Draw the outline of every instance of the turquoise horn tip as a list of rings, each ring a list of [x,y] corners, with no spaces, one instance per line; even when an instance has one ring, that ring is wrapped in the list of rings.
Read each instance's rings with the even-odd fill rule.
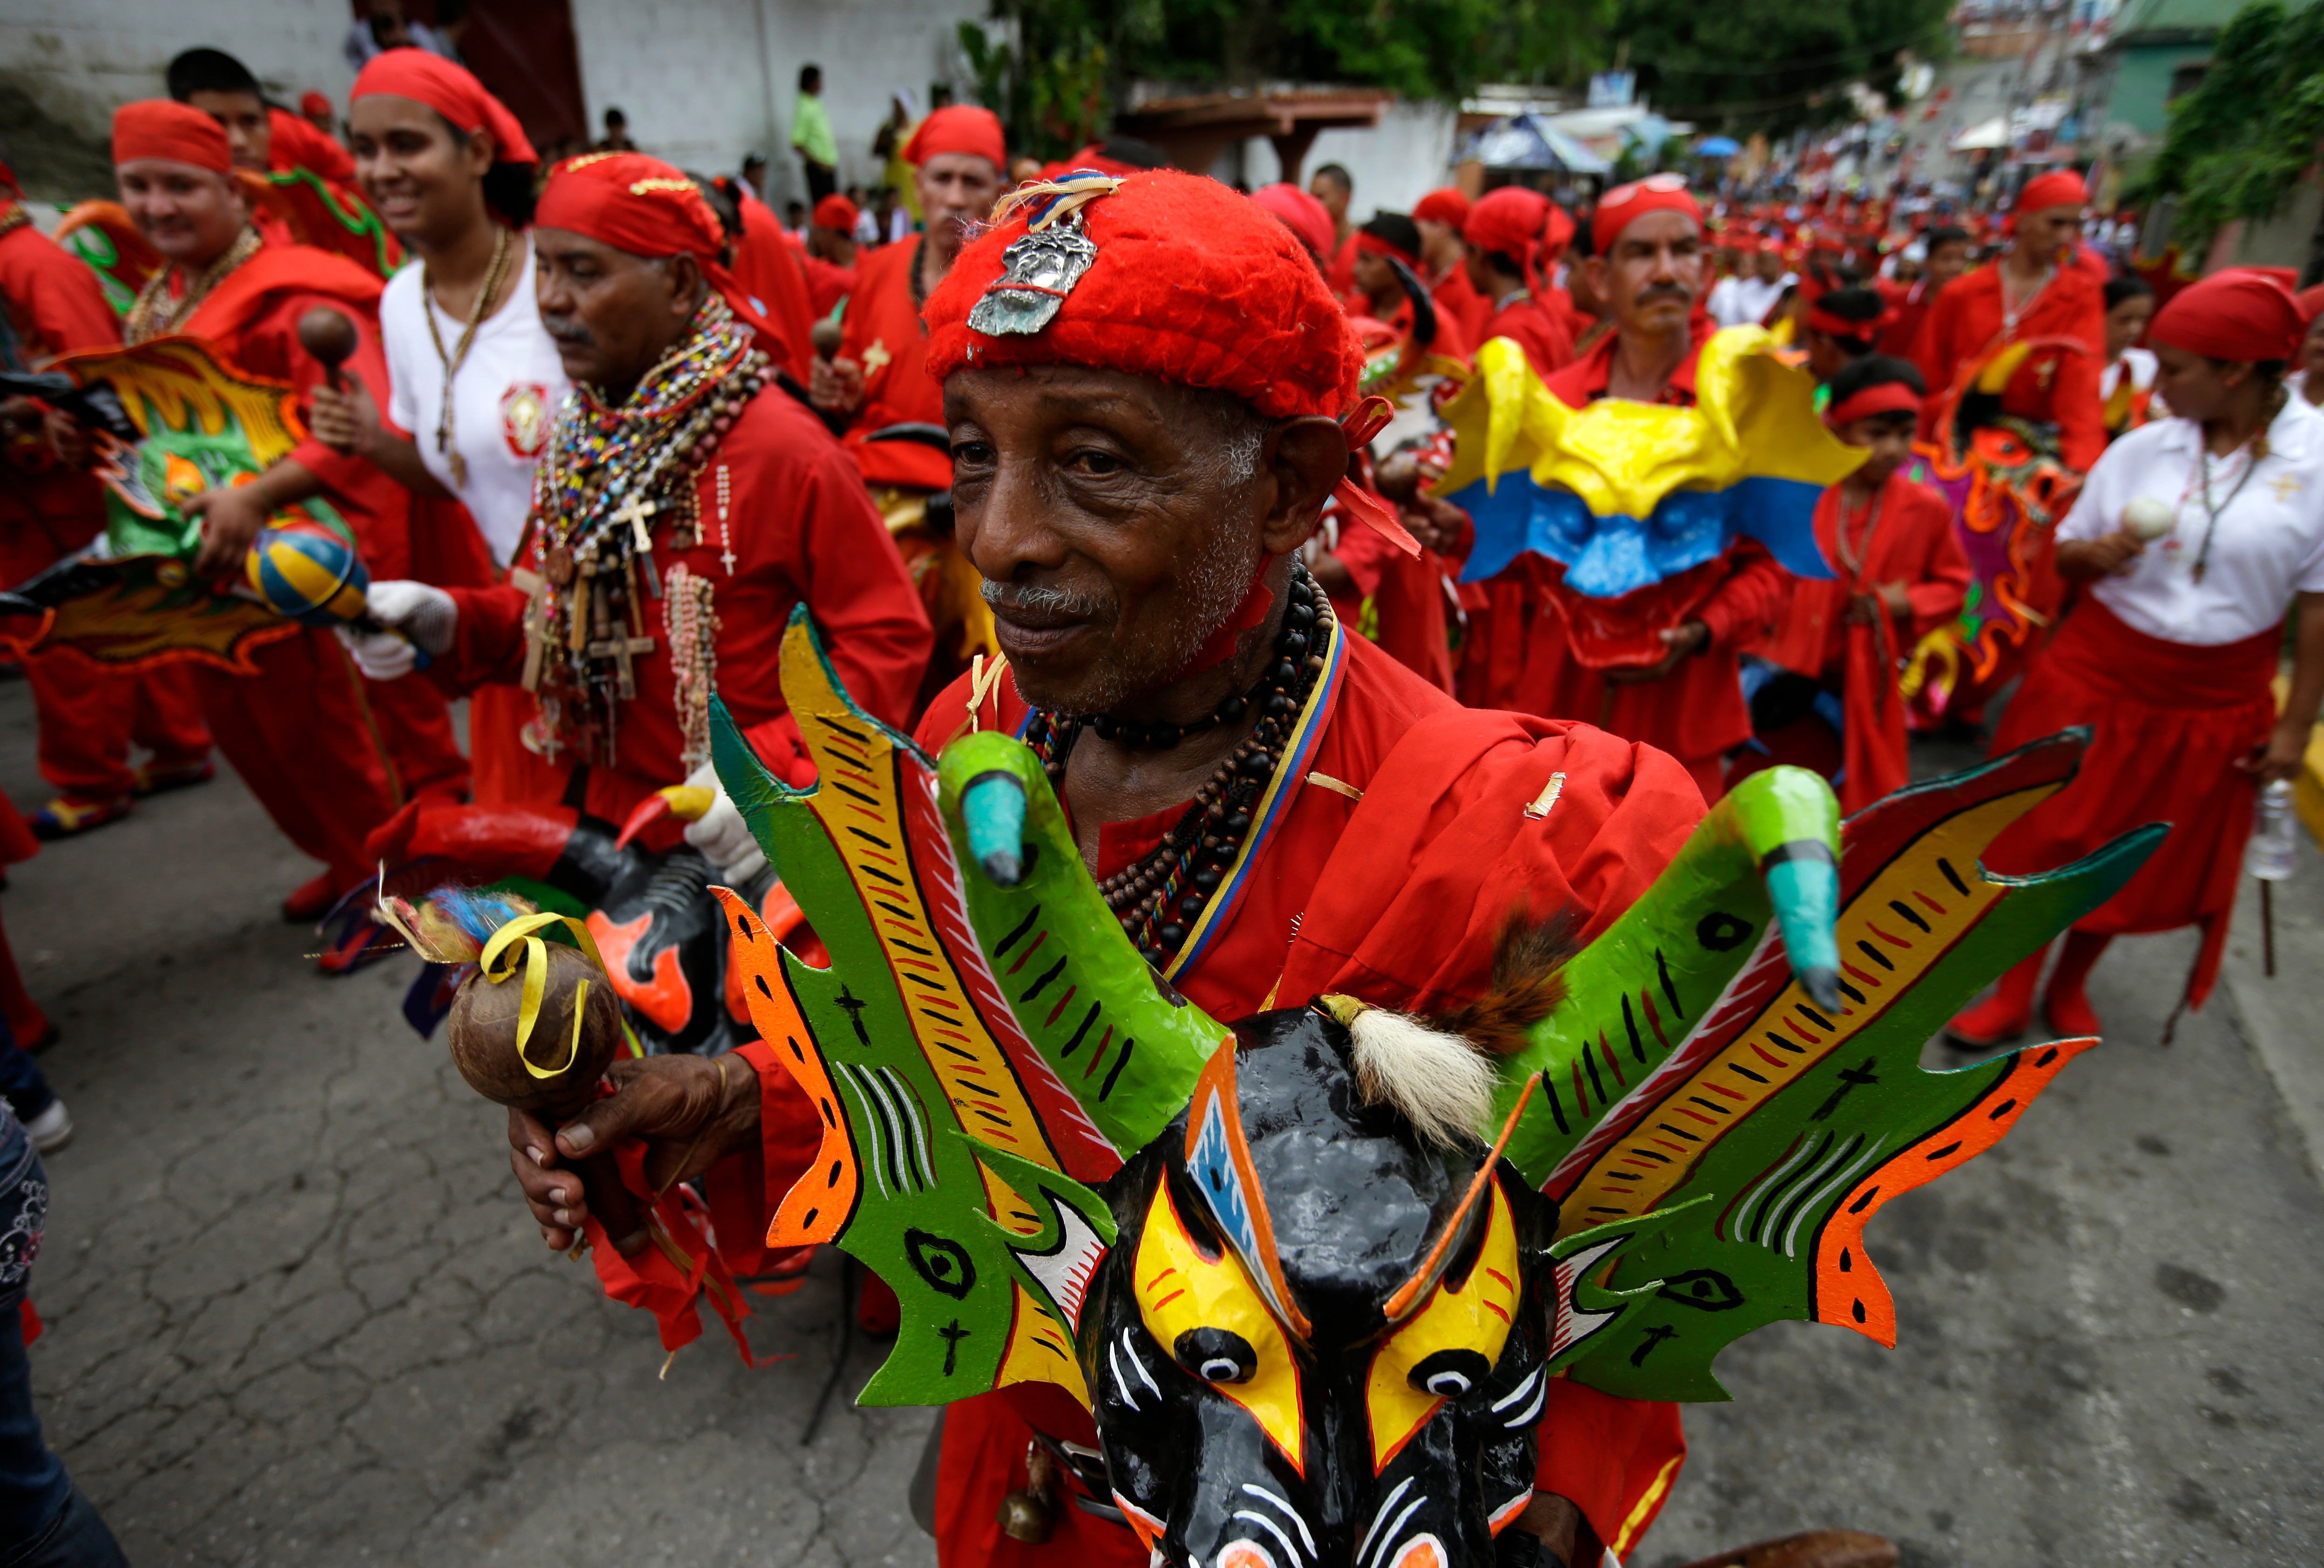
[[[1815,840],[1796,840],[1777,846],[1762,862],[1762,871],[1795,977],[1817,1007],[1831,1011],[1841,1006],[1836,929],[1839,901],[1838,862],[1830,847]]]
[[[991,881],[1001,887],[1015,887],[1024,873],[1023,835],[1026,813],[1026,795],[1022,784],[1010,773],[991,770],[970,779],[959,797],[973,856]]]

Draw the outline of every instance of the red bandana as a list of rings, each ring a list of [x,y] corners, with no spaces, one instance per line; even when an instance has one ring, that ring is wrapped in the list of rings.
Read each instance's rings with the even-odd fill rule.
[[[115,110],[113,119],[113,161],[116,166],[140,160],[162,160],[231,175],[234,168],[230,148],[224,130],[215,119],[197,108],[168,100],[143,100],[125,104]]]
[[[487,135],[493,144],[494,162],[534,164],[539,159],[515,116],[464,67],[419,49],[396,49],[374,56],[356,76],[349,103],[372,96],[394,96],[420,103],[467,135]]]
[[[2249,363],[2295,358],[2306,329],[2307,318],[2298,300],[2279,278],[2259,269],[2236,268],[2218,272],[2181,291],[2156,314],[2149,329],[2149,340],[2218,360]]]

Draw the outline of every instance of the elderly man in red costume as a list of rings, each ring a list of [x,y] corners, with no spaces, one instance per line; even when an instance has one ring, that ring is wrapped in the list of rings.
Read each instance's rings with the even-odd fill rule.
[[[1237,1017],[1293,996],[1338,989],[1395,1008],[1447,1004],[1487,989],[1499,926],[1511,909],[1572,912],[1583,932],[1599,931],[1648,886],[1702,814],[1701,794],[1670,757],[1581,724],[1462,707],[1359,638],[1317,638],[1316,589],[1295,557],[1346,475],[1360,353],[1311,258],[1272,216],[1215,182],[1168,171],[1104,182],[1078,216],[1093,255],[1086,271],[1002,330],[980,307],[1027,296],[996,289],[1031,207],[970,246],[930,302],[929,373],[944,385],[963,546],[988,582],[1008,666],[941,695],[918,729],[931,750],[973,724],[1056,735],[1051,764],[1089,866],[1158,964],[1191,940],[1176,906],[1155,918],[1137,903],[1138,871],[1174,853],[1162,835],[1222,773],[1296,772],[1296,796],[1250,852],[1260,857],[1210,921],[1198,962],[1176,969],[1178,988],[1212,1013]],[[547,1239],[568,1246],[586,1208],[564,1159],[633,1137],[646,1139],[653,1173],[707,1171],[724,1231],[756,1235],[802,1164],[797,1130],[779,1111],[788,1077],[763,1043],[738,1051],[747,1076],[696,1058],[665,1056],[616,1065],[617,1092],[555,1135],[530,1117],[512,1119],[512,1162]],[[1093,1445],[1089,1413],[1054,1387],[1020,1383],[948,1408],[936,1487],[938,1561],[949,1568],[1141,1568],[1148,1554],[1128,1527],[1068,1506],[1040,1546],[1003,1536],[996,1517],[1004,1493],[1025,1485],[1032,1434]],[[1615,1399],[1560,1379],[1548,1385],[1536,1495],[1521,1520],[1562,1563],[1597,1564],[1603,1548],[1633,1553],[1684,1455],[1674,1407]],[[1251,746],[1259,713],[1240,695],[1285,665],[1299,689],[1299,745]],[[1348,838],[1359,801],[1394,828]]]
[[[123,325],[129,343],[173,333],[203,337],[222,360],[246,374],[287,383],[302,401],[327,374],[298,340],[298,321],[317,306],[336,309],[355,327],[358,345],[347,364],[370,387],[390,385],[375,324],[381,281],[342,256],[266,239],[253,226],[225,134],[213,117],[186,105],[152,100],[124,106],[114,117],[114,156],[124,208],[167,263],[142,290]],[[258,650],[255,678],[198,667],[193,678],[217,742],[288,837],[327,868],[285,900],[285,918],[311,920],[375,871],[364,837],[414,794],[460,791],[467,776],[441,694],[420,681],[367,688],[330,632],[311,628]],[[292,503],[321,495],[346,518],[374,575],[410,576],[409,494],[371,465],[309,438],[250,484],[209,489],[184,503],[205,525],[196,570],[213,578],[239,579],[248,550],[269,516]]]
[[[68,650],[48,650],[22,659],[38,717],[38,759],[42,775],[58,795],[30,820],[35,834],[54,838],[90,830],[125,816],[136,797],[202,781],[211,776],[210,742],[187,669],[170,666],[134,675],[103,672]],[[0,164],[0,370],[33,371],[62,354],[117,346],[120,325],[91,270],[41,233],[23,207],[12,171]],[[0,576],[12,586],[87,545],[105,526],[102,489],[93,476],[64,466],[50,444],[41,407],[26,399],[0,409],[6,430],[0,449]],[[147,762],[133,769],[127,758],[133,742],[152,753]]]
[[[692,180],[672,166],[637,153],[605,153],[576,158],[554,171],[534,214],[540,310],[576,390],[542,457],[521,576],[498,587],[447,590],[404,583],[374,583],[373,610],[392,631],[354,639],[357,659],[374,679],[401,678],[422,649],[433,658],[426,675],[456,693],[484,681],[522,684],[538,700],[526,743],[567,772],[564,798],[593,816],[619,823],[657,789],[689,780],[708,786],[708,702],[713,684],[774,772],[798,784],[812,773],[776,679],[777,645],[791,608],[804,601],[825,628],[841,677],[867,709],[894,723],[906,719],[930,647],[927,622],[855,470],[811,410],[774,382],[769,336],[722,263],[723,227]],[[756,846],[724,797],[684,834],[736,881],[755,871]]]
[[[2076,260],[2080,225],[2089,197],[2081,178],[2070,170],[2038,176],[2022,189],[2012,216],[2015,233],[2005,254],[1947,284],[1931,301],[1914,355],[1928,387],[1923,429],[1929,435],[1944,400],[1966,367],[1978,366],[2011,344],[2028,344],[2032,351],[2009,377],[2000,411],[2057,426],[2061,458],[2076,472],[2087,472],[2107,445],[2098,387],[2107,355],[2103,278]]]
[[[1665,655],[1653,663],[1604,669],[1575,660],[1552,625],[1527,638],[1517,696],[1525,711],[1593,721],[1616,734],[1659,748],[1680,759],[1708,799],[1723,793],[1723,754],[1750,736],[1750,720],[1738,682],[1740,649],[1779,613],[1787,592],[1784,574],[1761,543],[1738,536],[1718,555],[1660,586],[1693,606],[1679,623],[1657,632]],[[1659,175],[1608,192],[1592,217],[1592,254],[1583,264],[1591,294],[1608,302],[1615,327],[1584,355],[1547,379],[1547,391],[1572,408],[1608,397],[1688,407],[1695,402],[1695,364],[1714,325],[1702,308],[1709,285],[1702,208],[1677,176]],[[1562,582],[1551,582],[1551,597],[1572,608]]]

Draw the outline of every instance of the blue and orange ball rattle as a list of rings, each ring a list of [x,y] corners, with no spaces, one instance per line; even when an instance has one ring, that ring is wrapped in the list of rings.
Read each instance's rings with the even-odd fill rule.
[[[318,523],[290,523],[262,529],[245,560],[245,578],[261,601],[275,613],[307,625],[376,632],[384,629],[370,617],[367,607],[368,573],[356,549],[342,535]],[[420,650],[418,662],[424,667],[429,660]]]

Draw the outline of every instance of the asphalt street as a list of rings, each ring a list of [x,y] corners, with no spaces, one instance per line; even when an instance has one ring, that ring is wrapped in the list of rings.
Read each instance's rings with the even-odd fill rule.
[[[665,1380],[650,1321],[598,1298],[586,1268],[544,1251],[507,1173],[502,1121],[397,1015],[409,958],[333,982],[301,961],[313,938],[278,922],[274,905],[310,868],[276,837],[237,780],[226,777],[14,869],[0,909],[30,982],[65,1030],[44,1061],[80,1126],[77,1141],[51,1160],[54,1209],[32,1295],[50,1328],[32,1353],[50,1436],[142,1568],[263,1563],[911,1566],[934,1561],[903,1502],[929,1414],[836,1407],[811,1446],[801,1429],[837,1347],[838,1276],[824,1264],[799,1293],[761,1304],[756,1349],[795,1358],[746,1371],[714,1333],[678,1356]],[[1720,1365],[1736,1402],[1689,1412],[1693,1455],[1639,1562],[1661,1568],[1724,1546],[1812,1526],[1853,1526],[1896,1537],[1914,1568],[2315,1563],[2324,1559],[2324,1419],[2323,1093],[2314,1024],[2324,968],[2324,867],[2311,853],[2277,901],[2279,979],[2263,980],[2248,922],[2219,1000],[2157,1044],[2192,943],[2178,936],[2120,944],[2094,987],[2110,1039],[2070,1069],[1997,1152],[1886,1211],[1870,1240],[1896,1294],[1902,1342],[1892,1353],[1842,1330],[1786,1324],[1735,1346]],[[0,685],[0,784],[27,810],[42,802],[24,687]],[[878,1353],[859,1342],[844,1377],[860,1386]]]

